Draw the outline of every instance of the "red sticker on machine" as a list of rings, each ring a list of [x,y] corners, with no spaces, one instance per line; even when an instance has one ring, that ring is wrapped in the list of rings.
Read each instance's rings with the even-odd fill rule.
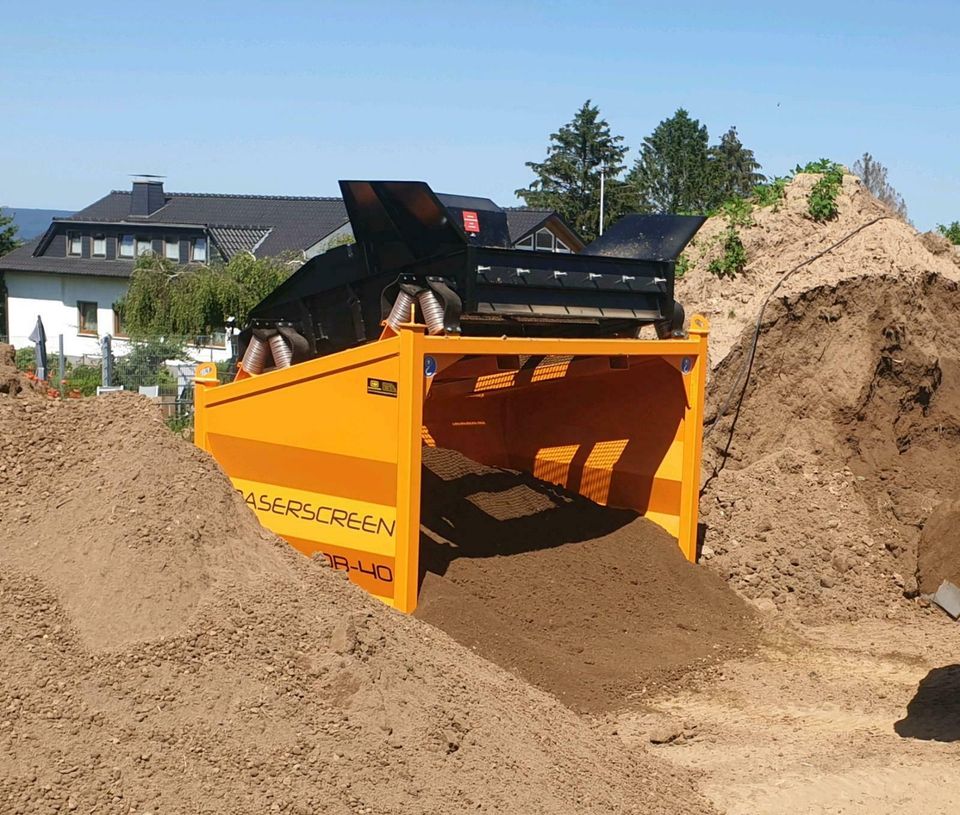
[[[467,232],[476,234],[480,232],[479,220],[477,212],[464,210],[462,213],[464,230]]]

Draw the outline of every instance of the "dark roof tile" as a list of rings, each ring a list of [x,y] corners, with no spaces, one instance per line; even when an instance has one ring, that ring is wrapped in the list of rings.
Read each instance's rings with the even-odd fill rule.
[[[33,256],[33,252],[42,239],[38,238],[16,249],[0,258],[0,270],[49,272],[90,276],[119,277],[129,277],[133,269],[133,262],[126,260],[86,259],[70,257]]]
[[[504,208],[506,213],[510,238],[514,244],[538,227],[552,215],[554,210],[523,207]]]
[[[65,220],[117,222],[152,224],[226,224],[240,228],[269,228],[270,232],[260,244],[256,252],[257,256],[272,256],[305,250],[347,221],[346,209],[341,199],[325,197],[296,197],[178,193],[167,193],[165,205],[148,217],[130,217],[130,192],[115,191]]]
[[[259,247],[270,234],[272,227],[248,227],[226,226],[217,225],[209,228],[211,237],[223,255],[228,260],[240,252],[247,252],[256,255]]]

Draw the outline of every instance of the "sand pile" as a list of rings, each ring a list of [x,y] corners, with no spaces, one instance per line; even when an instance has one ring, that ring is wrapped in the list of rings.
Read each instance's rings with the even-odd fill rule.
[[[924,525],[918,546],[918,566],[917,575],[920,591],[927,594],[934,593],[945,579],[960,587],[960,500],[954,497],[944,501],[932,512]]]
[[[417,616],[439,627],[465,645],[551,693],[575,709],[596,712],[614,709],[696,666],[710,664],[751,647],[755,631],[752,611],[714,573],[686,562],[670,535],[634,512],[605,508],[526,474],[479,465],[454,451],[424,448],[422,566],[427,570],[422,585]]]
[[[15,348],[11,345],[0,342],[0,396],[42,395],[43,389],[39,383],[27,377],[17,369],[15,362]]]
[[[332,572],[263,536],[227,481],[205,457],[166,430],[145,400],[123,395],[66,404],[0,401],[0,812],[215,813],[635,812],[698,813],[709,811],[684,774],[629,751],[548,696],[480,658],[428,625],[389,610]]]
[[[677,297],[689,314],[700,312],[711,318],[711,361],[717,365],[737,343],[744,328],[754,320],[764,297],[783,273],[875,218],[884,219],[867,227],[842,246],[790,277],[780,293],[790,295],[848,278],[866,275],[893,275],[917,278],[933,272],[949,279],[960,279],[960,256],[937,240],[920,236],[913,227],[895,217],[863,187],[857,176],[845,175],[838,199],[839,212],[836,219],[820,225],[807,215],[809,192],[820,176],[800,173],[787,185],[785,197],[776,207],[754,208],[751,226],[737,227],[749,257],[745,272],[734,279],[720,279],[707,272],[707,266],[718,250],[718,240],[728,225],[725,217],[711,217],[684,253],[693,266],[677,284]]]
[[[0,487],[0,529],[29,528],[29,534],[4,534],[4,558],[8,564],[28,570],[40,563],[87,645],[109,647],[175,632],[222,580],[247,584],[278,564],[277,554],[261,542],[268,537],[233,490],[206,491],[206,484],[223,482],[217,463],[189,445],[173,444],[158,412],[148,400],[119,394],[74,402],[21,400],[5,406],[0,446],[6,479]]]
[[[960,331],[954,318],[960,306],[958,284],[939,275],[873,276],[850,278],[778,300],[768,312],[751,379],[726,462],[719,475],[708,479],[700,507],[708,527],[704,557],[743,594],[784,610],[796,610],[807,620],[897,613],[898,601],[916,594],[917,546],[920,530],[935,506],[954,493],[960,471]],[[740,371],[745,347],[740,346],[719,365],[711,386],[713,412]],[[720,462],[733,416],[724,417],[705,443],[705,476]]]

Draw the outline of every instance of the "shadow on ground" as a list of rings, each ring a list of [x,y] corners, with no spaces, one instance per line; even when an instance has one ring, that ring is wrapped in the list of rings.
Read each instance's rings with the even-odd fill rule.
[[[960,741],[960,664],[953,664],[931,670],[920,682],[916,693],[907,706],[907,715],[893,725],[895,732],[904,738],[950,742]]]
[[[607,508],[521,472],[499,471],[488,468],[446,479],[423,467],[422,480],[420,580],[427,570],[444,575],[451,561],[457,558],[485,558],[523,553],[562,546],[569,543],[589,541],[608,535],[636,520],[639,514],[632,510]]]

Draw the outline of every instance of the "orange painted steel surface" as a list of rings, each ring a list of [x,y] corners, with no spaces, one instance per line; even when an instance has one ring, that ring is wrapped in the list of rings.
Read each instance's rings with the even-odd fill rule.
[[[307,555],[322,553],[333,567],[347,570],[355,583],[403,612],[415,610],[418,590],[421,453],[422,444],[454,448],[483,463],[527,471],[606,505],[636,509],[674,535],[688,560],[695,559],[699,477],[708,328],[705,318],[694,316],[687,339],[541,339],[426,336],[423,325],[404,324],[396,335],[339,353],[220,385],[209,364],[197,368],[195,443],[213,454],[262,523]]]

